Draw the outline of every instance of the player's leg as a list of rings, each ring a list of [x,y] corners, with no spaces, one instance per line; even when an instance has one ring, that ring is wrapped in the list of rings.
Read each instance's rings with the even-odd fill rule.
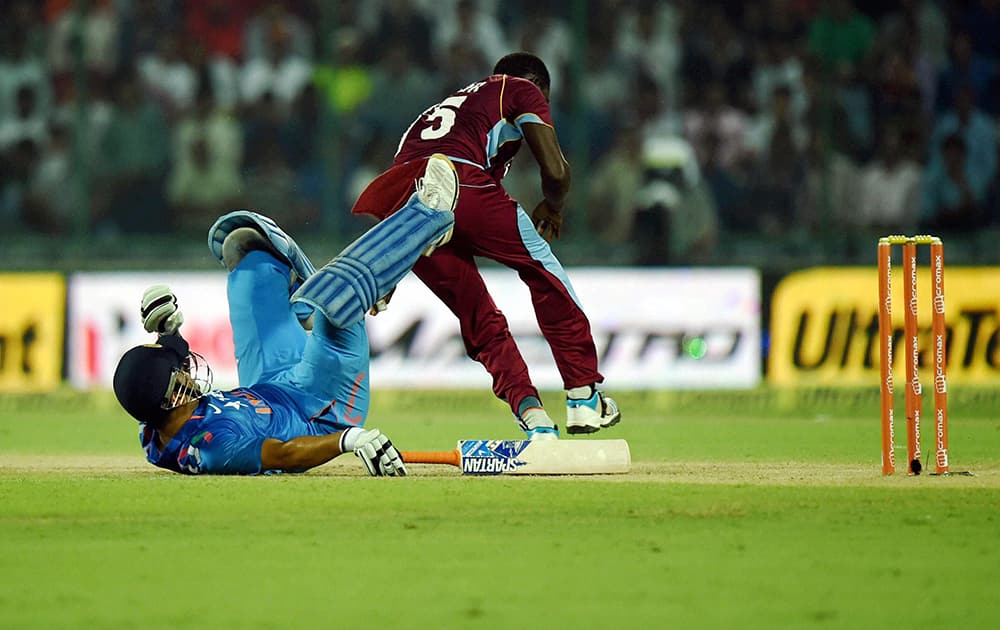
[[[482,364],[492,377],[494,394],[509,404],[521,429],[532,439],[558,436],[558,429],[542,408],[538,390],[532,385],[527,366],[509,330],[507,320],[495,304],[478,270],[471,254],[458,247],[445,247],[430,257],[421,258],[414,266],[414,272],[422,281],[458,318],[467,355]]]
[[[301,359],[297,364],[277,375],[269,384],[280,388],[287,396],[313,424],[317,433],[330,433],[343,430],[352,426],[363,426],[367,417],[370,401],[369,366],[369,344],[364,320],[359,321],[345,328],[338,328],[317,312],[312,334],[307,337]]]
[[[598,369],[597,354],[589,321],[572,287],[567,274],[546,241],[539,236],[527,214],[517,205],[516,214],[498,213],[476,237],[476,254],[488,257],[517,271],[529,289],[540,330],[550,346],[567,394],[567,412],[566,429],[570,434],[591,433],[618,423],[621,415],[616,403],[596,388],[604,380]]]
[[[458,194],[458,179],[454,167],[446,157],[435,155],[428,159],[423,177],[417,181],[416,191],[403,207],[369,230],[308,279],[292,296],[293,302],[303,302],[317,309],[337,328],[346,328],[359,321],[378,301],[389,293],[422,255],[429,253],[449,240],[454,226],[454,210]]]
[[[289,290],[294,276],[285,261],[279,259],[261,243],[259,248],[252,248],[254,231],[244,227],[250,234],[235,230],[227,241],[231,246],[236,238],[241,240],[242,255],[230,259],[234,266],[227,279],[227,295],[240,385],[249,386],[266,380],[300,360],[306,340],[306,334],[293,311],[289,299]]]

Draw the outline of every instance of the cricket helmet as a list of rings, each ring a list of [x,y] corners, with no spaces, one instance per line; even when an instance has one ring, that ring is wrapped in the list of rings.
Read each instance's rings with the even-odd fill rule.
[[[116,397],[123,408],[138,421],[156,425],[166,419],[171,410],[208,393],[211,387],[212,373],[204,358],[190,350],[187,342],[178,335],[161,335],[156,343],[137,346],[126,352],[120,360],[114,374],[113,387]]]

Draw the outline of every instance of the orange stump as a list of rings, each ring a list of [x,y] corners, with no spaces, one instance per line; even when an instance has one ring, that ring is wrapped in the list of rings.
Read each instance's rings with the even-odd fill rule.
[[[903,292],[905,303],[903,336],[906,386],[905,403],[907,426],[907,474],[919,474],[921,470],[921,443],[922,387],[919,374],[920,363],[917,276],[917,245],[928,245],[930,250],[932,319],[931,336],[932,371],[934,383],[935,474],[948,474],[947,395],[946,373],[947,333],[945,314],[943,245],[940,238],[926,235],[908,237],[899,235],[880,238],[878,244],[878,271],[879,303],[878,320],[880,363],[882,474],[889,475],[895,472],[893,361],[895,332],[892,320],[892,298],[891,265],[892,246],[901,244],[904,277]]]

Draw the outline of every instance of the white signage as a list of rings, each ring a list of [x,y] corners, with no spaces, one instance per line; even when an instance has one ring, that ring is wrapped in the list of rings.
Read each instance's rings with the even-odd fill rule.
[[[756,269],[605,269],[579,268],[568,271],[574,290],[590,320],[602,374],[609,389],[697,388],[751,388],[761,380],[760,305],[760,281]],[[426,388],[473,387],[490,389],[491,379],[483,367],[466,356],[456,317],[417,279],[410,275],[401,282],[386,312],[367,321],[372,351],[372,383],[376,386]],[[512,271],[489,268],[481,272],[498,307],[503,312],[536,386],[542,389],[561,389],[563,385],[549,348],[537,325],[528,289]]]
[[[152,284],[167,284],[174,290],[185,318],[181,331],[193,350],[204,356],[213,369],[216,386],[233,387],[237,385],[236,368],[226,294],[226,273],[216,272],[73,273],[69,278],[67,334],[68,344],[67,362],[70,382],[78,388],[110,388],[117,363],[124,352],[137,345],[155,341],[155,335],[144,332],[140,315],[141,298],[145,289]]]
[[[757,271],[750,269],[603,269],[579,268],[568,271],[575,291],[590,320],[602,372],[609,390],[645,389],[752,388],[761,380],[760,283]],[[143,290],[151,284],[164,283],[173,287],[186,317],[182,332],[194,351],[204,355],[215,372],[216,386],[231,387],[238,384],[226,296],[226,275],[220,272],[145,273],[82,273],[72,275],[69,282],[68,359],[70,381],[79,388],[110,387],[117,360],[128,348],[154,339],[142,329],[138,310]],[[491,379],[482,366],[466,356],[456,317],[417,279],[410,275],[401,282],[386,312],[367,319],[372,353],[371,378],[372,388],[491,388]],[[503,312],[536,386],[544,390],[561,389],[563,385],[549,348],[537,326],[528,290],[513,271],[488,267],[482,273],[499,309]]]

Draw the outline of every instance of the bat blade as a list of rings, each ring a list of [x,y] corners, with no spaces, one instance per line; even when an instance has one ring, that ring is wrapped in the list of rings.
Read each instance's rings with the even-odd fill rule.
[[[540,441],[514,440],[463,440],[458,442],[459,466],[464,474],[489,475],[505,474],[524,475],[578,475],[627,473],[630,468],[630,453],[627,442],[622,439],[612,440],[562,440]]]

